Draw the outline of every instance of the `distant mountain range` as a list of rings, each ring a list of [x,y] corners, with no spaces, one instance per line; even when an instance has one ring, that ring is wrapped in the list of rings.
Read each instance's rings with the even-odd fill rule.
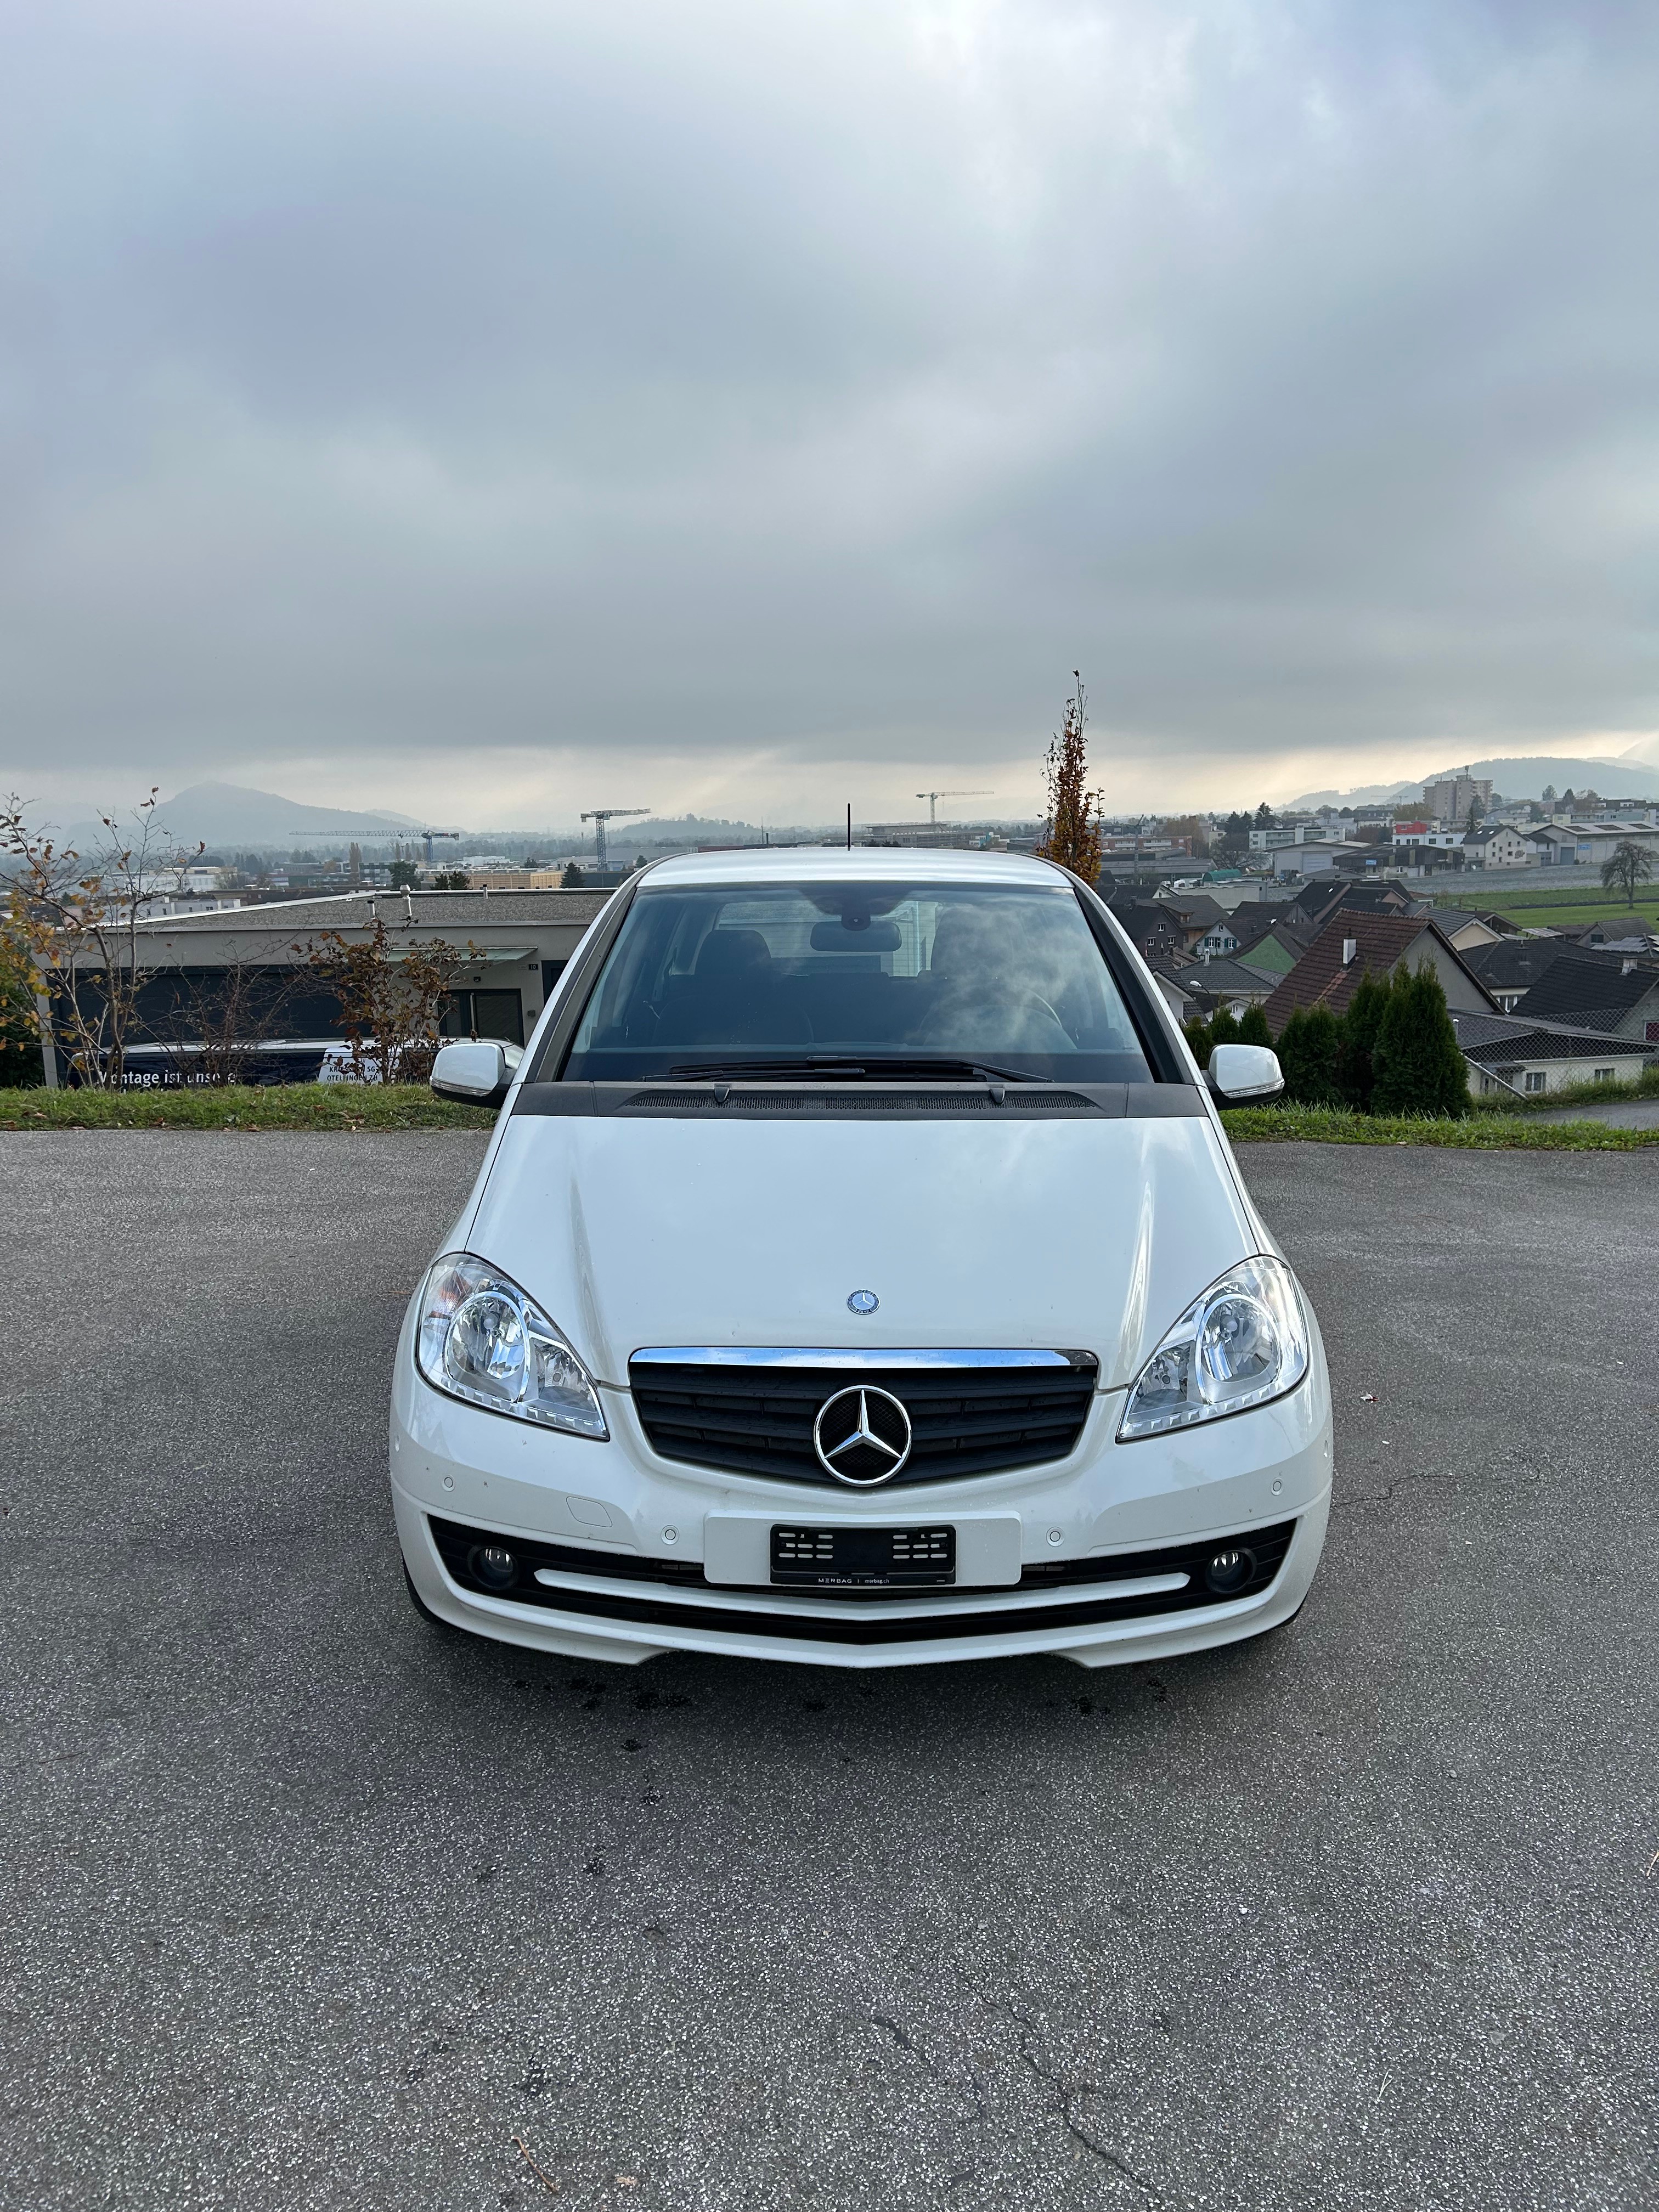
[[[1443,769],[1431,776],[1362,787],[1346,791],[1325,790],[1306,793],[1288,804],[1292,811],[1326,806],[1382,805],[1420,800],[1424,782],[1462,774],[1492,781],[1496,791],[1507,799],[1539,800],[1547,784],[1557,792],[1594,788],[1606,797],[1631,799],[1659,789],[1659,766],[1642,757],[1649,747],[1634,747],[1617,760],[1545,756],[1496,757]]]
[[[216,852],[357,842],[373,843],[410,837],[425,825],[418,818],[392,810],[357,811],[304,804],[272,793],[221,781],[205,781],[188,787],[157,805],[157,822],[178,847],[202,845]],[[1560,792],[1593,787],[1607,798],[1633,798],[1659,792],[1659,740],[1649,738],[1614,759],[1541,756],[1489,758],[1468,763],[1468,773],[1488,779],[1507,799],[1540,799],[1546,784]],[[667,835],[695,842],[759,842],[761,832],[750,823],[692,815],[670,818],[647,817],[629,825],[617,841],[619,849],[633,837],[646,845]],[[1352,788],[1310,792],[1288,804],[1297,811],[1322,805],[1410,804],[1420,799],[1424,778]],[[83,852],[96,851],[107,839],[95,817],[70,821],[58,840]],[[544,842],[575,841],[581,832],[536,833]],[[783,842],[801,832],[772,825],[774,841]],[[488,840],[490,833],[473,829],[462,836]],[[1462,772],[1462,765],[1440,770],[1444,776]]]
[[[307,805],[276,794],[227,783],[205,782],[190,787],[157,805],[156,821],[180,847],[204,844],[213,849],[279,846],[309,841],[383,840],[405,837],[422,826],[416,818],[395,811],[366,812]],[[95,817],[70,824],[64,840],[84,850],[103,842],[105,835]]]

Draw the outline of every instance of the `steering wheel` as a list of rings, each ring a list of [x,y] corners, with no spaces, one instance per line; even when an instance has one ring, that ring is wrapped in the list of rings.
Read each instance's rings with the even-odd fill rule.
[[[1040,1013],[1049,1034],[1022,1035],[1018,1042],[969,1047],[969,1050],[1007,1050],[1069,1054],[1076,1049],[1076,1042],[1050,1003],[1036,993],[1022,993],[1018,996],[981,985],[975,986],[965,1004],[959,999],[932,1009],[915,1035],[919,1044],[958,1043],[964,1012],[993,1001],[1000,1008],[1012,1006],[1027,1018]]]

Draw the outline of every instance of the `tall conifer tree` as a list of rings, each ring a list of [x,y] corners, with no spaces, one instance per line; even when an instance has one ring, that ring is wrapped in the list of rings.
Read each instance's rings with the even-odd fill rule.
[[[1468,1111],[1469,1097],[1466,1066],[1449,1012],[1443,987],[1426,961],[1411,975],[1401,966],[1395,973],[1386,1011],[1378,1029],[1373,1055],[1375,1074],[1371,1109],[1377,1114],[1411,1114],[1460,1117]]]

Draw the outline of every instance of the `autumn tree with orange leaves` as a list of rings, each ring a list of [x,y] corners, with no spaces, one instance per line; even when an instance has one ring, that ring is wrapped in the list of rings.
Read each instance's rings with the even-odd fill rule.
[[[1048,814],[1045,836],[1036,848],[1037,855],[1060,864],[1091,885],[1097,882],[1101,870],[1103,843],[1100,790],[1089,788],[1086,744],[1086,693],[1079,672],[1074,670],[1075,692],[1066,700],[1061,730],[1052,740],[1047,754]]]

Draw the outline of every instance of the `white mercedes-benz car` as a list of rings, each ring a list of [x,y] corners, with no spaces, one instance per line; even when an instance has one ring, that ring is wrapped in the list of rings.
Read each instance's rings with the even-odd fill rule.
[[[1096,893],[1054,865],[999,854],[893,849],[776,848],[675,859],[633,876],[593,923],[525,1049],[458,1042],[438,1054],[434,1089],[501,1109],[476,1187],[410,1304],[397,1352],[390,1455],[397,1527],[414,1600],[435,1621],[547,1651],[632,1664],[673,1649],[865,1668],[1043,1652],[1092,1666],[1164,1657],[1261,1634],[1298,1610],[1322,1552],[1332,1477],[1332,1412],[1322,1342],[1306,1297],[1242,1183],[1215,1103],[1278,1095],[1279,1064],[1265,1047],[1218,1047],[1203,1079],[1148,971]]]

